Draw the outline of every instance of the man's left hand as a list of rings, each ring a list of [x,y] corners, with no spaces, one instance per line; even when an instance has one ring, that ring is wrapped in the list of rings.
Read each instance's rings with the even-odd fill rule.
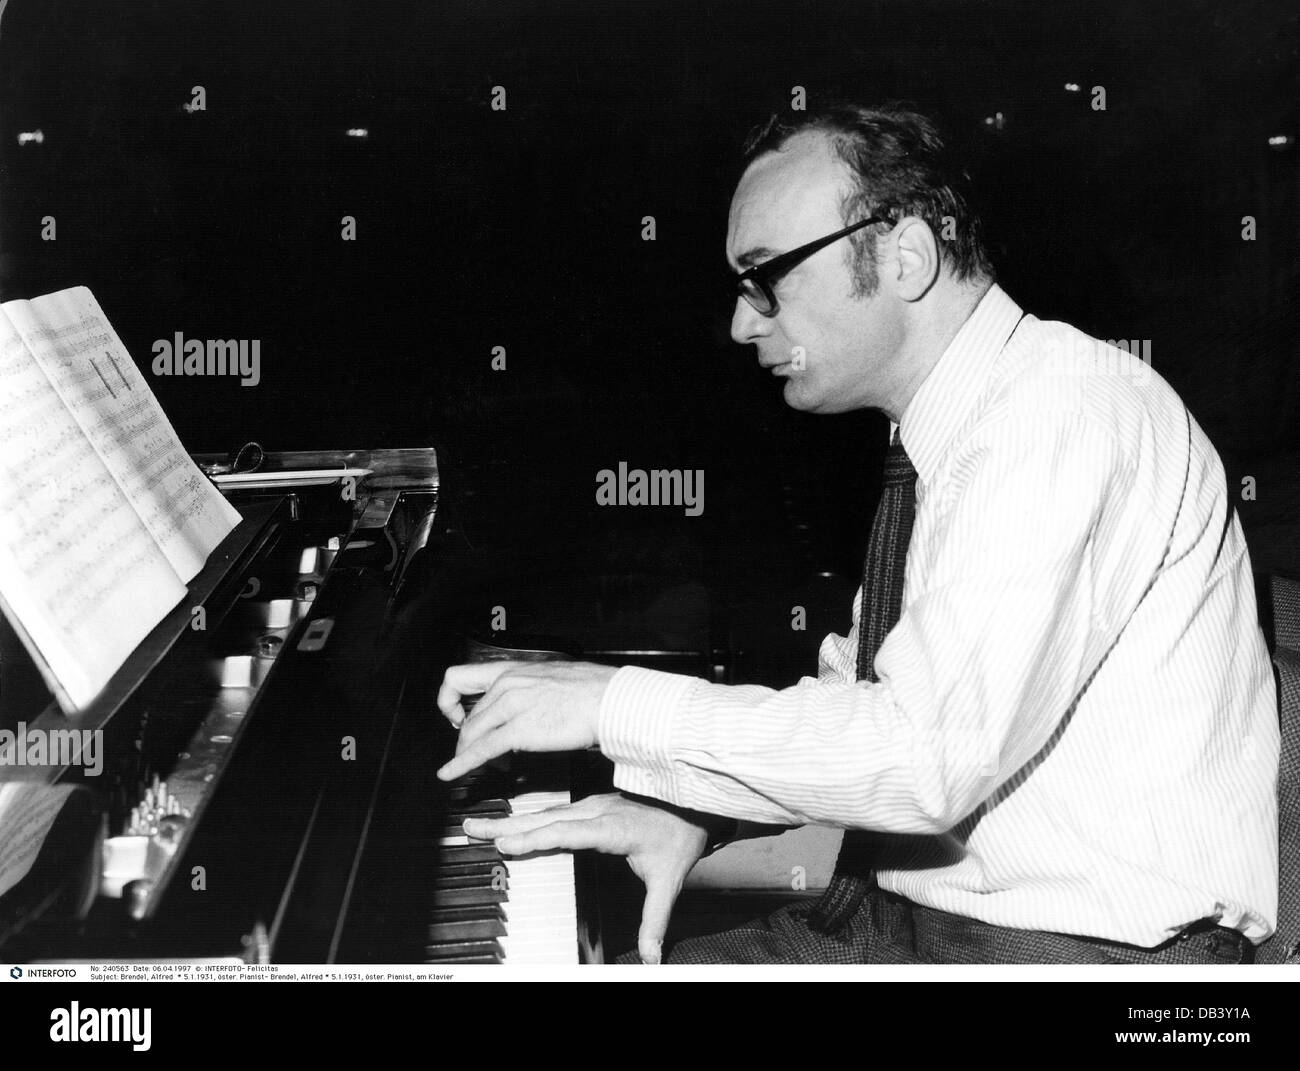
[[[585,798],[579,802],[536,813],[495,820],[467,819],[463,830],[474,839],[493,840],[503,855],[519,855],[534,852],[591,850],[625,857],[633,871],[642,881],[646,889],[638,938],[638,951],[643,964],[661,963],[662,945],[675,901],[687,876],[708,845],[707,830],[680,809],[615,793]]]
[[[597,724],[601,701],[616,668],[580,662],[536,662],[502,661],[453,666],[448,669],[438,695],[439,710],[461,730],[455,757],[438,771],[439,779],[452,781],[491,760],[512,751],[576,751],[597,745]],[[461,703],[465,696],[483,694],[467,717]]]

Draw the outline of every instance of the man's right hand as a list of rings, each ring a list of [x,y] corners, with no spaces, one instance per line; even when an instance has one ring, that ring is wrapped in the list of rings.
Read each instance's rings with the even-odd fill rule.
[[[660,963],[663,943],[674,904],[686,877],[707,848],[708,836],[706,830],[673,810],[617,794],[588,797],[576,803],[532,814],[494,820],[470,819],[463,824],[467,835],[478,840],[493,840],[505,856],[552,850],[590,850],[624,856],[646,888],[637,948],[643,963]]]

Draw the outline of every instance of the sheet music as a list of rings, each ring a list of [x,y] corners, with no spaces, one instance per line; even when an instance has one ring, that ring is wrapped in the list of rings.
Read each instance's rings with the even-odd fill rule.
[[[9,323],[6,306],[0,309],[0,500],[0,591],[10,620],[36,656],[36,661],[65,710],[85,707],[148,632],[187,593],[183,583],[38,364]]]
[[[185,450],[148,385],[87,287],[78,287],[5,306],[10,320],[183,582],[188,582],[199,572],[214,547],[239,523],[239,514],[200,472]]]

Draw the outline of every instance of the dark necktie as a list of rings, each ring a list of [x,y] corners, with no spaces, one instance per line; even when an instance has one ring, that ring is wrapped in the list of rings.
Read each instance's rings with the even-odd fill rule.
[[[885,456],[883,492],[874,517],[864,563],[862,604],[860,609],[857,679],[878,682],[873,663],[884,638],[900,618],[906,557],[915,513],[915,486],[917,474],[896,432]],[[824,933],[837,933],[848,923],[872,884],[872,857],[884,834],[862,830],[846,830],[832,881],[810,916],[809,925]]]

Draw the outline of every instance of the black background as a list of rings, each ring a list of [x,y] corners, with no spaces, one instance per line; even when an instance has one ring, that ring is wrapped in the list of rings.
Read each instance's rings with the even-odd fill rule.
[[[244,1059],[371,1063],[378,1048],[448,1060],[493,1047],[488,1037],[509,1033],[517,1062],[588,1059],[594,1050],[615,1059],[630,1046],[674,1063],[686,1055],[739,1062],[747,1057],[784,1063],[827,1062],[826,1032],[815,1027],[835,1024],[827,1006],[861,1004],[865,1048],[961,1059],[1013,1050],[1046,1055],[1171,1062],[1192,1066],[1253,1065],[1276,1059],[1291,1044],[1290,988],[1276,982],[1230,982],[1228,968],[1190,980],[1110,970],[1104,984],[1070,977],[1080,968],[1034,968],[1038,977],[1025,979],[1026,968],[980,968],[981,987],[953,978],[954,966],[909,976],[918,984],[897,984],[897,969],[751,968],[744,970],[623,967],[582,973],[600,984],[530,991],[519,1000],[509,991],[445,984],[290,983],[202,985],[3,981],[8,1030],[22,1054],[89,1059],[117,1051],[130,1061],[171,1060],[200,1050]],[[679,981],[859,981],[874,973],[873,983],[850,990],[787,986],[780,996],[781,1021],[766,1030],[728,1013],[755,1000],[752,993],[735,989],[731,1004],[716,1002],[709,1010],[729,1020],[711,1031],[690,1031],[686,1025],[703,1018],[698,998],[720,1001],[714,990],[646,988],[663,970]],[[67,1009],[74,999],[83,1008],[151,1008],[152,1049],[138,1054],[128,1044],[56,1043],[48,1039],[53,1008]],[[1216,1044],[1116,1042],[1116,1032],[1246,1032],[1251,1040]],[[1168,1009],[1193,1008],[1192,1019],[1156,1021],[1131,1017],[1131,1009]],[[1224,1007],[1247,1010],[1251,1018],[1200,1018],[1199,1010]],[[479,967],[479,974],[458,971],[458,980],[506,980],[508,974]]]
[[[571,629],[602,640],[700,646],[711,634],[791,661],[748,669],[787,678],[830,626],[842,631],[874,497],[886,423],[879,414],[810,417],[788,411],[748,350],[730,342],[723,240],[743,133],[803,87],[809,99],[907,100],[935,115],[967,154],[981,191],[1001,282],[1026,309],[1108,338],[1150,338],[1153,366],[1178,389],[1225,456],[1232,481],[1255,475],[1258,500],[1240,503],[1257,569],[1297,572],[1300,375],[1295,368],[1298,270],[1297,19],[1289,3],[1064,3],[776,3],[264,2],[10,0],[0,27],[0,299],[88,284],[146,374],[155,338],[260,338],[262,382],[149,377],[187,447],[221,451],[253,438],[270,447],[438,445],[450,482],[467,492],[483,539],[500,545],[504,570],[548,579]],[[633,467],[705,469],[705,515],[595,507],[595,472],[622,461]],[[790,638],[791,604],[814,607],[807,631]],[[541,607],[519,607],[532,625],[555,629]],[[194,85],[206,89],[206,110],[186,113]],[[340,240],[342,216],[356,217],[357,241]],[[492,347],[507,348],[507,371],[490,370]],[[56,217],[57,241],[41,241],[42,217]],[[1256,217],[1258,240],[1241,240],[1244,215]],[[506,88],[507,111],[490,109],[493,86]],[[44,143],[19,146],[17,132],[40,129]],[[656,217],[657,241],[640,238],[645,215]],[[1106,111],[1092,109],[1093,86],[1105,87]],[[574,578],[602,578],[589,595]]]

